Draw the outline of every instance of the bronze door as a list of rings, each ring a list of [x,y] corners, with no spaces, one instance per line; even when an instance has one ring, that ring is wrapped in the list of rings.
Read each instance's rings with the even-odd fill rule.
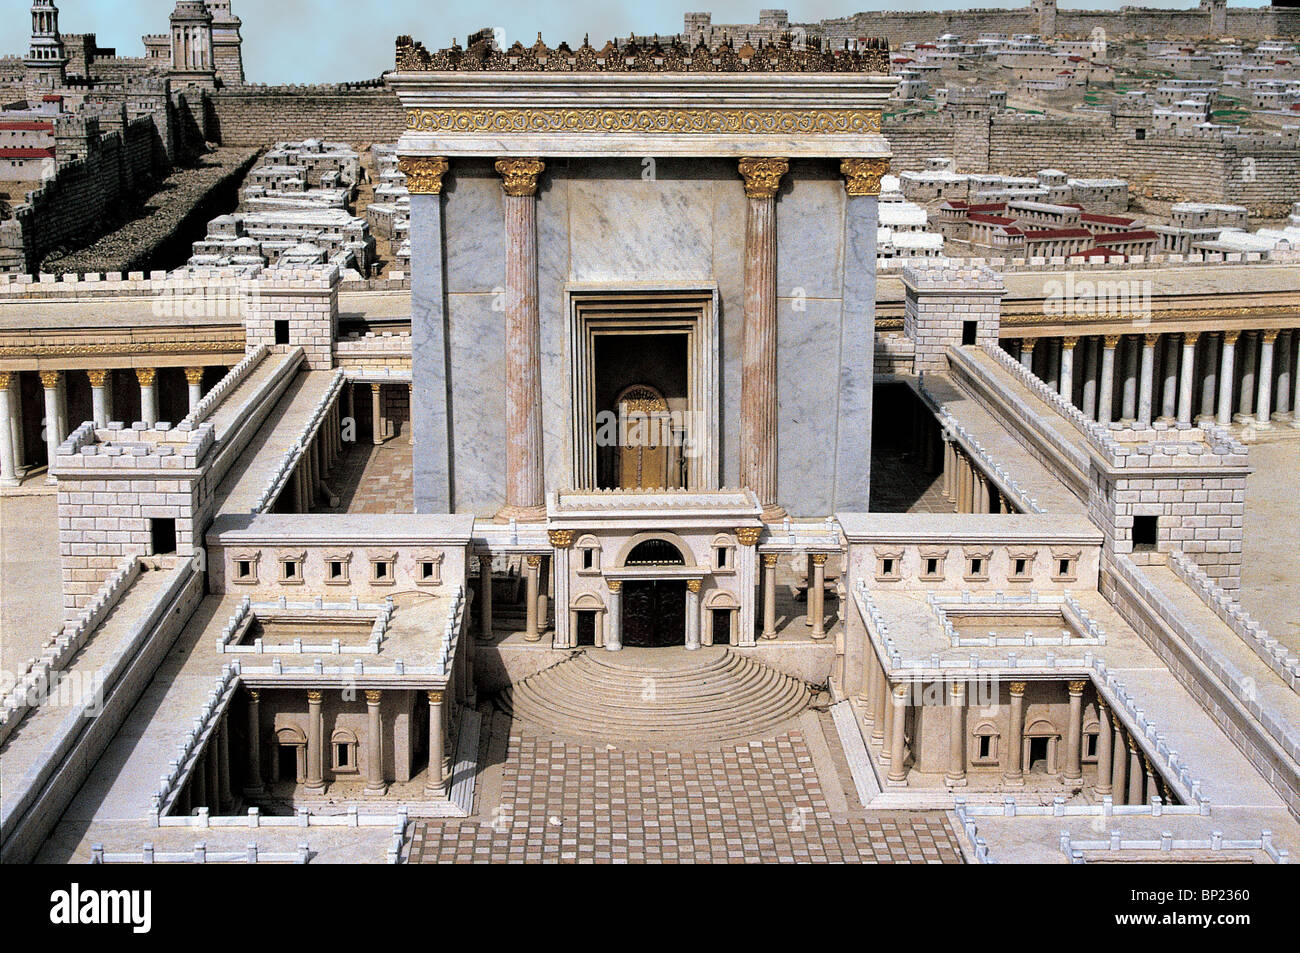
[[[679,581],[629,581],[624,584],[623,615],[623,645],[630,647],[661,647],[685,644],[685,618],[686,584]]]

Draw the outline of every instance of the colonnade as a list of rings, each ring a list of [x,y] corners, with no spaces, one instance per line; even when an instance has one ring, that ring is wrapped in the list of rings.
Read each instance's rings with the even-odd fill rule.
[[[811,629],[810,637],[815,640],[824,640],[827,636],[825,624],[825,604],[826,566],[830,553],[806,552],[807,605],[806,624]],[[777,602],[776,598],[777,576],[781,554],[777,552],[760,552],[761,590],[761,640],[773,640],[777,639]]]
[[[1096,792],[1099,797],[1110,794],[1115,805],[1148,805],[1153,797],[1161,796],[1165,803],[1171,803],[1170,790],[1134,737],[1115,714],[1099,701],[1100,731],[1098,745],[1098,777]]]
[[[1300,328],[1255,330],[1148,332],[1134,334],[1027,338],[1009,343],[1011,352],[1029,369],[1092,420],[1105,424],[1117,421],[1145,426],[1157,421],[1172,424],[1212,424],[1250,423],[1259,428],[1285,423],[1300,427],[1295,411],[1300,402]]]
[[[131,373],[140,391],[140,420],[152,427],[159,421],[158,369],[150,366],[128,369],[93,368],[84,370],[43,370],[38,372],[44,399],[38,406],[25,406],[22,394],[20,371],[0,371],[0,486],[16,487],[29,467],[24,438],[24,422],[31,415],[40,415],[46,446],[47,460],[53,460],[58,447],[81,422],[69,418],[67,392],[71,375],[85,373],[89,385],[91,401],[91,420],[99,427],[107,426],[114,414],[112,395],[114,373]],[[188,396],[188,412],[192,412],[203,396],[202,382],[206,368],[201,366],[184,367]],[[54,482],[52,475],[46,482]]]
[[[1016,508],[982,468],[976,460],[952,435],[943,434],[943,493],[946,499],[953,503],[957,513],[1003,514],[1019,512]]]
[[[343,409],[336,400],[326,412],[319,426],[306,443],[288,484],[282,494],[282,509],[297,513],[309,513],[317,504],[322,495],[333,505],[336,496],[326,481],[343,452],[342,427]]]
[[[192,768],[188,784],[183,788],[173,809],[174,814],[190,815],[196,808],[207,807],[212,815],[230,812],[235,808],[236,800],[232,785],[228,712],[222,712],[212,730],[208,741]]]

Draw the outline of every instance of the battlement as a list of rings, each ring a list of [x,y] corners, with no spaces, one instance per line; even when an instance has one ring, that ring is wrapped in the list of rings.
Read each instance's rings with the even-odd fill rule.
[[[128,427],[120,422],[109,423],[105,428],[96,428],[92,422],[83,423],[59,446],[55,468],[61,478],[70,476],[72,471],[125,470],[149,471],[151,477],[156,477],[159,470],[196,470],[202,465],[215,443],[215,432],[211,424],[200,424],[197,428],[185,421],[173,428],[169,423],[160,423],[151,427],[139,422]]]

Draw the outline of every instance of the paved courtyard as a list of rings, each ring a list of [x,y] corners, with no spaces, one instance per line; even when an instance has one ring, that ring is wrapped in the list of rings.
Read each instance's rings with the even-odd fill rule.
[[[39,652],[40,647],[62,620],[61,576],[58,550],[57,503],[54,494],[0,497],[0,670],[13,671]]]
[[[632,751],[576,744],[510,732],[498,795],[486,790],[477,810],[482,820],[418,822],[414,827],[411,863],[553,862],[558,863],[679,862],[698,863],[773,862],[962,863],[955,833],[942,813],[885,813],[847,817],[832,815],[805,738],[794,730],[772,740],[694,752]]]
[[[313,512],[327,513],[338,512],[376,514],[413,513],[413,474],[411,446],[404,435],[378,446],[368,443],[357,442],[347,445],[328,481],[330,485],[340,496],[340,508],[318,506]]]
[[[1294,652],[1300,652],[1300,531],[1300,439],[1286,433],[1283,439],[1275,438],[1252,444],[1249,451],[1250,465],[1255,468],[1247,483],[1241,602],[1269,632]]]

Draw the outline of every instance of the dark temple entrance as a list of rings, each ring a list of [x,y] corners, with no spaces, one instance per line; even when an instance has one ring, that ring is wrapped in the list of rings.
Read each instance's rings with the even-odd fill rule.
[[[686,583],[682,581],[627,581],[624,586],[623,627],[623,644],[628,647],[657,647],[685,645],[685,623]]]

